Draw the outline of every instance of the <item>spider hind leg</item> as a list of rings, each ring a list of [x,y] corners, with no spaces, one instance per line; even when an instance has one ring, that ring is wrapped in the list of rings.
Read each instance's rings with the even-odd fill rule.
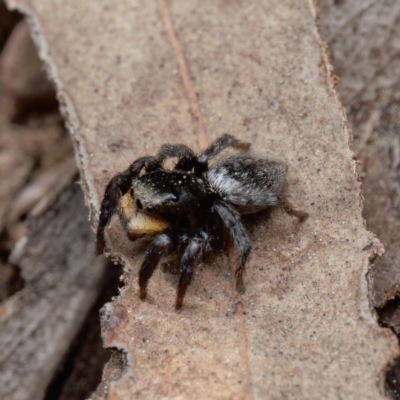
[[[306,212],[295,209],[290,203],[283,199],[280,199],[280,207],[288,214],[293,216],[297,218],[299,222],[302,222],[308,218],[309,214]]]
[[[196,161],[196,157],[194,153],[190,148],[185,145],[181,144],[164,144],[159,151],[156,157],[160,164],[164,162],[165,159],[176,157],[179,159],[175,167],[176,170],[190,171],[193,167]]]
[[[243,282],[243,274],[245,270],[247,260],[251,251],[251,246],[249,237],[246,230],[241,222],[240,214],[235,208],[228,204],[221,201],[214,203],[214,210],[218,213],[227,229],[229,230],[235,246],[238,252],[238,256],[237,265],[235,273],[236,281],[236,290],[240,293],[244,293],[245,290]]]
[[[218,155],[222,151],[228,147],[231,147],[235,149],[245,151],[250,148],[250,143],[240,141],[233,136],[229,134],[224,134],[218,138],[206,149],[200,154],[196,161],[195,166],[195,174],[200,175],[208,170],[208,161]]]

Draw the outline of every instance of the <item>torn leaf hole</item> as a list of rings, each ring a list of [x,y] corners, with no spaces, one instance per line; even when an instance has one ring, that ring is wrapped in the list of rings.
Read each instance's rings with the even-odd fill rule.
[[[376,309],[379,319],[379,324],[383,327],[392,329],[397,336],[400,344],[400,297],[397,296],[393,299],[388,301],[383,308]],[[386,395],[392,399],[396,400],[400,400],[400,357],[396,357],[387,367],[385,379],[385,387]]]
[[[80,330],[71,344],[58,368],[58,372],[48,386],[44,400],[84,400],[90,397],[98,387],[102,379],[103,371],[110,363],[113,367],[113,374],[116,376],[122,375],[126,361],[126,356],[121,352],[116,349],[105,349],[102,344],[100,319],[99,310],[115,296],[119,295],[120,285],[120,277],[122,273],[122,266],[113,264],[108,262],[103,281],[103,286],[97,301],[88,314]]]

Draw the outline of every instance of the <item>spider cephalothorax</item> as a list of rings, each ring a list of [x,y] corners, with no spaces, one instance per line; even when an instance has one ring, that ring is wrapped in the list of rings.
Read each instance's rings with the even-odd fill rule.
[[[284,193],[286,166],[279,162],[241,153],[221,159],[208,168],[208,161],[229,146],[239,150],[247,150],[250,144],[239,141],[230,135],[226,134],[217,139],[197,157],[186,145],[163,145],[157,155],[139,158],[124,172],[113,177],[107,185],[101,207],[97,235],[97,253],[103,253],[105,249],[105,241],[104,232],[114,213],[118,212],[123,226],[128,236],[132,240],[145,235],[157,235],[146,251],[145,259],[140,269],[139,276],[140,295],[143,300],[146,296],[147,284],[161,257],[176,251],[182,252],[176,307],[181,308],[186,289],[190,282],[197,262],[205,251],[221,248],[223,241],[224,226],[229,231],[239,255],[236,270],[236,287],[241,293],[244,289],[242,277],[251,248],[249,237],[241,221],[241,214],[254,213],[270,207],[279,207],[302,221],[307,217],[307,213],[296,210],[286,201]],[[174,169],[170,170],[163,167],[164,160],[172,157],[179,159]]]

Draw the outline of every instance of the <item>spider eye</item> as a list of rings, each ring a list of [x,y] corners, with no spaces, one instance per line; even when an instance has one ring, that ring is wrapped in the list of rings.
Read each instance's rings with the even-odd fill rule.
[[[176,203],[179,201],[179,196],[173,194],[170,198],[171,202]]]
[[[140,200],[138,198],[136,201],[137,208],[141,210],[143,209],[143,206]]]

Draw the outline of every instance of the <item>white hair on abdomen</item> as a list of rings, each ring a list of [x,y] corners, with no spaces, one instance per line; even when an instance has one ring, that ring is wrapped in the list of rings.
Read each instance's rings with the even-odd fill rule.
[[[282,192],[285,184],[286,166],[282,163],[258,157],[253,157],[246,155],[235,155],[221,160],[212,166],[207,175],[210,186],[226,201],[237,206],[241,213],[253,213],[261,210],[269,206],[274,206],[279,205],[280,200],[279,196]]]

